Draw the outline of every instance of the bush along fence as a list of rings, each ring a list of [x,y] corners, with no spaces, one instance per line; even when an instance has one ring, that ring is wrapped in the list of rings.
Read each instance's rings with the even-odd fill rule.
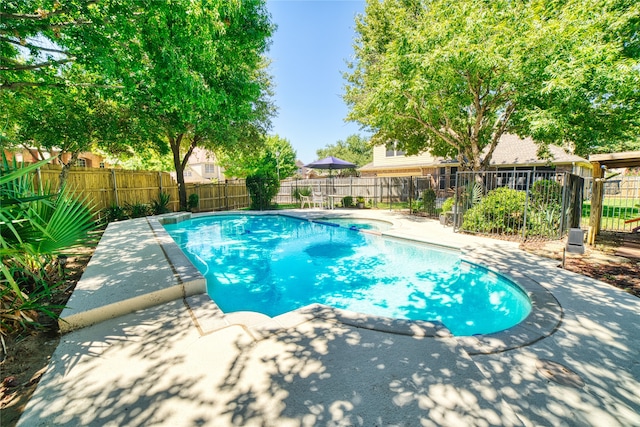
[[[94,204],[99,219],[108,221],[168,212],[179,210],[178,185],[169,173],[165,172],[89,168],[73,167],[70,172],[66,183],[69,188],[83,195]],[[186,184],[189,201],[189,208],[196,212],[232,210],[248,207],[250,200],[245,182],[240,180],[221,183],[203,184]],[[37,171],[36,178],[38,182],[47,183],[53,188],[57,188],[61,167],[56,165],[46,165]]]
[[[567,173],[528,171],[513,171],[511,172],[458,172],[456,179],[456,189],[451,216],[455,229],[467,232],[501,236],[523,240],[532,239],[559,239],[571,228],[580,226],[584,183],[583,178]]]

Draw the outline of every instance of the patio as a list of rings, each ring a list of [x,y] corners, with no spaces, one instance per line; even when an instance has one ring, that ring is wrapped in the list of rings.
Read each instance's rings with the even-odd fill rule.
[[[465,338],[395,334],[356,327],[333,318],[292,314],[279,326],[263,316],[241,313],[221,318],[205,311],[207,298],[200,295],[199,280],[188,265],[170,264],[161,244],[163,236],[144,219],[111,224],[69,303],[71,311],[92,313],[99,322],[65,334],[18,425],[164,425],[168,426],[211,425],[309,426],[316,425],[453,425],[640,425],[640,363],[636,355],[640,354],[640,300],[608,285],[558,268],[558,262],[520,251],[515,244],[457,234],[435,221],[406,217],[399,213],[353,210],[353,214],[393,221],[392,235],[443,244],[462,249],[465,255],[496,269],[520,274],[549,290],[562,307],[559,325],[549,336],[511,350],[485,354],[469,351],[469,342],[499,348],[498,337]],[[292,210],[295,215],[326,215],[326,210]],[[133,304],[119,313],[112,311],[124,301]],[[188,283],[176,272],[193,276]]]

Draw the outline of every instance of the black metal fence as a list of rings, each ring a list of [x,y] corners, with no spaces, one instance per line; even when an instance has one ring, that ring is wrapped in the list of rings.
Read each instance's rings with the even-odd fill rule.
[[[584,179],[568,173],[529,171],[510,171],[508,172],[458,172],[457,177],[454,209],[452,213],[454,228],[467,232],[503,236],[508,238],[527,239],[560,239],[569,228],[579,227],[581,222]]]
[[[359,197],[364,200],[365,206],[370,207],[405,211],[412,214],[439,219],[443,225],[451,225],[458,231],[498,236],[513,239],[560,239],[570,227],[580,227],[584,180],[573,174],[536,171],[501,171],[497,172],[459,172],[453,176],[387,177],[364,178],[354,177],[282,181],[279,192],[274,201],[279,204],[299,204],[299,194],[320,193],[338,206],[343,205],[347,196],[355,203]]]
[[[363,198],[366,206],[378,208],[382,207],[394,210],[407,210],[416,211],[421,202],[422,192],[426,189],[435,188],[437,181],[437,177],[430,178],[426,177],[373,177],[369,178],[355,177],[335,177],[331,178],[311,179],[299,179],[285,180],[281,182],[280,190],[273,202],[280,204],[292,204],[299,203],[298,193],[309,194],[313,192],[319,192],[325,196],[330,196],[340,205],[344,197],[349,197],[354,201],[358,198]],[[434,190],[441,199],[453,195],[453,190],[446,188]]]

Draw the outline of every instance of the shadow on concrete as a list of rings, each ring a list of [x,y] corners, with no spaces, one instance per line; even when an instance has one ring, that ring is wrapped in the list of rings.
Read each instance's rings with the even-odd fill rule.
[[[535,281],[549,290],[562,306],[563,318],[557,330],[549,336],[533,344],[515,350],[497,354],[473,356],[473,359],[504,398],[526,424],[543,425],[640,425],[640,396],[637,392],[640,382],[640,331],[639,327],[640,300],[610,285],[558,268],[558,261],[550,260],[520,251],[502,251],[494,249],[484,255],[481,250],[474,254],[480,261],[511,274],[521,274]]]

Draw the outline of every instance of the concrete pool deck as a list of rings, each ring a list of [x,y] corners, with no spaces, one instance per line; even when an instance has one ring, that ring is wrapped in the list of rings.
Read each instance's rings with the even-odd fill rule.
[[[493,350],[486,352],[470,351],[469,339],[437,334],[400,334],[368,329],[333,317],[293,312],[278,320],[247,312],[223,316],[207,310],[208,296],[200,294],[203,284],[191,265],[178,263],[163,243],[164,236],[144,218],[110,225],[61,317],[71,319],[46,372],[18,424],[22,426],[55,425],[167,425],[345,426],[502,425],[640,425],[640,300],[609,285],[558,268],[558,262],[520,251],[516,244],[457,234],[435,222],[386,211],[336,211],[393,222],[392,235],[459,248],[471,259],[498,270],[516,273],[548,290],[561,306],[553,329],[539,338],[502,352],[504,336],[470,338]],[[335,212],[316,210],[292,210],[293,215],[325,217]],[[511,335],[527,334],[519,329]]]

